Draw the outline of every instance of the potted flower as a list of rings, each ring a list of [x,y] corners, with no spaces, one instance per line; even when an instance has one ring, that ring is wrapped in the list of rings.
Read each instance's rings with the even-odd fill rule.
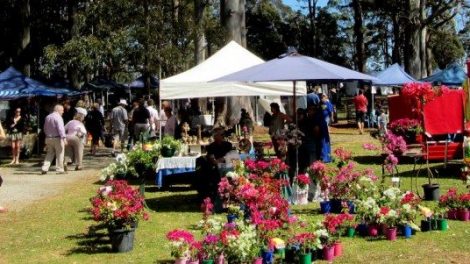
[[[149,175],[154,176],[154,173],[156,164],[157,152],[155,151],[146,151],[143,149],[141,144],[136,144],[134,147],[127,155],[129,161],[129,165],[134,167],[137,174],[141,179],[145,179],[145,176]]]
[[[310,182],[310,178],[308,174],[300,174],[295,178],[294,182],[297,183],[294,185],[295,193],[294,204],[298,204],[303,205],[308,204],[308,190]]]
[[[240,209],[240,206],[232,205],[234,204],[229,204],[227,207],[227,222],[230,223],[234,222],[234,221],[242,215],[242,213]]]
[[[188,231],[179,229],[175,229],[167,233],[166,237],[170,244],[171,256],[175,258],[175,264],[186,264],[190,257],[190,252],[195,241],[193,234]],[[193,249],[194,251],[194,246]]]
[[[110,235],[113,250],[119,252],[126,252],[133,249],[134,234],[137,224],[140,219],[148,220],[148,215],[145,211],[144,206],[144,200],[137,190],[128,185],[126,181],[118,180],[109,180],[104,186],[100,187],[96,195],[90,199],[92,204],[91,213],[94,220],[101,223],[107,227]]]
[[[201,254],[202,258],[202,263],[205,264],[213,264],[216,258],[219,256],[220,252],[220,241],[218,236],[213,234],[207,234],[204,238],[202,242]]]
[[[421,133],[423,132],[423,128],[421,124],[420,120],[416,119],[404,118],[400,119],[395,120],[388,125],[390,130],[396,135],[401,136],[405,139],[406,143],[410,144],[416,142],[421,143],[420,138],[422,142],[422,137]]]
[[[457,219],[458,217],[458,212],[459,202],[457,190],[456,188],[450,188],[448,191],[439,198],[439,207],[444,208],[446,208],[447,212],[447,218],[453,220]]]
[[[344,219],[342,225],[341,225],[344,230],[345,235],[348,237],[354,237],[355,233],[355,230],[357,226],[357,223],[354,216],[348,213],[344,214],[342,215],[344,215]]]
[[[189,264],[200,264],[199,259],[201,252],[202,246],[202,242],[198,241],[193,241],[190,246],[189,251],[189,256],[186,263]]]
[[[260,243],[256,228],[254,225],[246,223],[243,221],[239,221],[236,226],[232,224],[227,224],[221,232],[221,242],[222,242],[228,263],[254,263],[255,260],[259,261],[260,253],[261,250]]]
[[[180,141],[173,138],[174,137],[168,136],[164,136],[162,140],[161,141],[161,151],[160,149],[161,156],[166,157],[173,157],[177,151],[178,151],[181,149],[181,145],[182,145]]]
[[[100,180],[104,182],[108,180],[119,179],[125,179],[127,176],[129,169],[129,160],[126,154],[123,153],[116,155],[115,162],[109,164],[108,166],[101,170],[100,175]]]
[[[392,241],[396,240],[397,232],[397,226],[400,221],[400,216],[398,211],[390,208],[388,207],[381,207],[379,212],[381,219],[383,216],[383,223],[387,226],[385,234],[387,239]]]
[[[464,193],[459,196],[459,199],[460,207],[458,212],[459,220],[464,221],[469,221],[470,219],[470,210],[469,212],[470,204],[470,193]]]
[[[308,264],[312,263],[312,252],[315,252],[319,248],[321,248],[321,242],[319,238],[313,233],[307,232],[303,232],[305,233],[300,233],[295,235],[289,240],[289,244],[298,248],[298,254],[300,264]]]

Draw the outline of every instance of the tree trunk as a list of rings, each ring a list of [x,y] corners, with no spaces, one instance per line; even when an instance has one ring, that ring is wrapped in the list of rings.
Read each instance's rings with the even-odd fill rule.
[[[394,14],[392,17],[393,32],[394,42],[392,54],[392,64],[395,63],[399,63],[401,66],[402,62],[402,54],[401,56],[402,40],[400,26],[398,19],[398,14]]]
[[[317,57],[317,53],[316,34],[316,22],[315,24],[316,16],[316,10],[317,0],[308,0],[308,6],[309,12],[308,16],[309,16],[311,38],[312,42],[310,46],[310,50],[311,56],[316,57]]]
[[[79,32],[78,23],[77,25],[78,5],[78,0],[68,0],[67,3],[68,20],[69,30],[69,39],[71,39],[78,36]],[[79,75],[78,70],[76,65],[69,64],[71,65],[67,65],[67,73],[68,79],[72,87],[76,89],[80,88]]]
[[[363,13],[362,6],[359,0],[354,0],[352,4],[354,11],[354,33],[355,37],[356,55],[356,67],[358,71],[362,72],[366,72],[365,57],[365,46],[364,42],[363,21]]]
[[[425,0],[420,0],[420,46],[419,44],[420,52],[420,63],[421,61],[420,69],[421,71],[420,78],[423,78],[428,76],[427,69],[427,51],[426,53],[427,45],[427,26],[423,24],[426,18],[426,7],[427,1]]]
[[[405,60],[405,69],[409,74],[418,79],[421,77],[420,47],[420,40],[421,26],[419,20],[419,16],[418,12],[420,7],[420,0],[408,0],[406,6],[406,12],[408,20],[405,36],[405,52],[404,56]]]
[[[18,69],[26,75],[30,77],[31,71],[30,64],[31,60],[30,51],[30,5],[30,0],[17,0],[16,2],[18,10],[19,25],[19,29],[17,33],[17,38],[18,44],[16,52],[16,65]]]
[[[205,42],[206,44],[205,37],[203,27],[203,16],[206,5],[205,0],[194,0],[194,14],[195,32],[194,37],[195,35],[194,43],[195,47],[194,48],[194,55],[195,65],[199,64],[205,60]],[[202,113],[207,112],[207,102],[208,102],[207,98],[198,98],[198,105]]]
[[[245,0],[221,0],[221,12],[221,22],[226,31],[226,38],[227,42],[233,40],[246,48],[245,5]],[[253,117],[253,112],[254,113],[250,97],[241,96],[243,97],[219,98],[216,99],[216,103],[219,107],[216,107],[216,123],[223,126],[233,126],[239,117],[241,108],[245,108],[249,114]]]

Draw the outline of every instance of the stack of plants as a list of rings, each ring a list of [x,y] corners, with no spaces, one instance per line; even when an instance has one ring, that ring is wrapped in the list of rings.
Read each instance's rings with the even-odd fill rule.
[[[453,220],[470,221],[470,192],[464,193],[458,193],[456,188],[450,188],[447,193],[441,196],[439,201],[439,205],[442,209],[444,214],[446,213],[448,219]]]

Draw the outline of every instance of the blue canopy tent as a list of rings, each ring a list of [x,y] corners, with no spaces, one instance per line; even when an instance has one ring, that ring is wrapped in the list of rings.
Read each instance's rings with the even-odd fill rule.
[[[141,76],[139,77],[127,85],[131,88],[144,88],[145,86],[145,77],[143,76]],[[153,89],[158,89],[159,87],[159,82],[158,78],[154,77],[155,76],[150,76],[150,88]]]
[[[454,63],[450,65],[445,69],[426,78],[422,79],[421,80],[421,81],[434,83],[434,82],[444,84],[442,85],[455,86],[462,86],[462,84],[466,79],[466,74],[463,68],[458,65]]]
[[[401,66],[397,63],[395,63],[386,69],[380,72],[375,76],[378,80],[377,81],[373,81],[373,85],[380,86],[401,86],[407,83],[411,82],[415,82],[418,81],[404,71]]]
[[[36,96],[44,96],[51,97],[65,95],[72,96],[81,94],[80,92],[69,89],[63,88],[56,88],[48,86],[38,81],[32,79],[23,74],[17,70],[13,67],[10,67],[4,71],[0,73],[0,99],[7,100]]]

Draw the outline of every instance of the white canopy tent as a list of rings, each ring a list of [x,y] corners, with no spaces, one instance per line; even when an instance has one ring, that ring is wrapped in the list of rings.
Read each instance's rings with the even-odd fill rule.
[[[191,98],[219,97],[240,96],[259,96],[263,95],[270,96],[284,96],[293,95],[293,90],[291,82],[269,82],[253,83],[231,82],[208,82],[221,77],[264,62],[264,61],[235,42],[231,41],[227,45],[200,64],[184,72],[160,81],[160,96],[161,100]],[[304,82],[297,86],[296,95],[306,95],[306,86]]]

